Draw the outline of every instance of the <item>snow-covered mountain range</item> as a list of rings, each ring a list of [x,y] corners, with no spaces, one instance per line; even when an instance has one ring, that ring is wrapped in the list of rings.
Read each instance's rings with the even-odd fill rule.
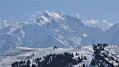
[[[119,24],[115,24],[113,27],[106,31],[105,32],[100,29],[97,27],[88,27],[83,24],[80,20],[74,17],[68,16],[70,15],[61,14],[53,12],[49,12],[47,11],[45,12],[44,12],[38,17],[31,21],[17,24],[7,26],[7,27],[0,28],[0,52],[2,52],[14,47],[18,46],[34,48],[38,48],[40,47],[42,48],[55,46],[62,47],[73,47],[81,45],[90,45],[96,43],[105,43],[117,45],[119,44]]]

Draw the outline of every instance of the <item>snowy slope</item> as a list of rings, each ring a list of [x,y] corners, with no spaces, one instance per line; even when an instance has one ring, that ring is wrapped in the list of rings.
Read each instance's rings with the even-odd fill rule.
[[[0,55],[0,67],[10,67],[12,63],[14,63],[16,61],[23,61],[30,60],[33,64],[32,60],[38,58],[48,55],[52,53],[53,54],[63,54],[64,52],[73,53],[74,57],[75,58],[81,56],[86,56],[87,58],[88,59],[84,61],[75,65],[72,66],[77,67],[79,67],[79,65],[82,66],[82,64],[86,64],[87,67],[90,67],[91,62],[93,57],[94,57],[94,51],[92,47],[93,46],[84,46],[80,48],[62,48],[54,49],[53,47],[45,48],[35,48],[19,47],[13,48],[1,54]],[[113,57],[113,58],[118,60],[119,62],[119,51],[118,53],[119,49],[119,46],[114,46],[110,45],[106,47],[105,50],[106,51],[110,52],[109,53],[108,56]],[[114,62],[110,60],[109,62],[116,63]],[[78,55],[75,54],[78,53]],[[103,50],[102,52],[104,52]]]
[[[96,27],[88,27],[84,26],[84,25],[79,19],[72,17],[68,15],[56,13],[55,12],[51,12],[45,11],[47,12],[44,12],[39,16],[33,20],[29,22],[21,23],[13,25],[8,26],[1,29],[0,30],[0,52],[2,52],[8,50],[10,48],[17,47],[15,46],[30,47],[36,48],[41,47],[50,47],[54,46],[63,47],[72,47],[82,45],[87,45],[97,42],[94,40],[98,39],[99,35],[103,33],[103,31]]]
[[[84,46],[86,47],[78,48],[63,48],[53,49],[53,47],[45,48],[39,48],[35,49],[37,48],[33,48],[19,47],[11,49],[6,52],[4,52],[4,53],[0,55],[0,67],[10,67],[12,63],[14,63],[16,61],[26,60],[30,59],[30,60],[45,56],[52,53],[52,54],[56,53],[55,54],[65,53],[63,52],[73,53],[75,55],[77,53],[79,53],[79,56],[82,54],[82,55],[87,57],[88,58],[87,61],[83,62],[87,64],[87,65],[91,63],[90,62],[92,58],[93,51],[91,46]],[[77,56],[75,56],[75,57],[79,57]]]

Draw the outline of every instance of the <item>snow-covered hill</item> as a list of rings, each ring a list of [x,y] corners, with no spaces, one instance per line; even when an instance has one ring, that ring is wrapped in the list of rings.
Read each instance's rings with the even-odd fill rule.
[[[79,19],[72,17],[68,15],[56,13],[55,12],[51,12],[45,11],[47,12],[43,12],[40,16],[29,22],[27,22],[11,25],[0,29],[0,52],[2,52],[8,50],[10,48],[16,47],[17,46],[38,48],[39,47],[44,47],[42,48],[55,46],[62,47],[73,47],[81,45],[88,45],[94,43],[96,43],[98,39],[104,32],[98,28],[96,27],[86,27]]]
[[[13,48],[1,54],[0,55],[0,67],[11,67],[11,64],[15,62],[16,61],[23,61],[30,60],[32,65],[33,63],[34,65],[34,61],[33,60],[38,58],[42,58],[47,55],[52,54],[62,54],[66,52],[69,53],[73,54],[74,57],[72,58],[77,59],[79,57],[83,57],[84,55],[87,59],[77,64],[73,65],[73,67],[78,67],[83,65],[84,63],[86,66],[87,67],[92,67],[92,64],[95,63],[94,65],[98,65],[96,64],[100,63],[102,64],[106,67],[110,66],[107,64],[112,64],[118,67],[119,65],[119,54],[118,49],[119,51],[119,46],[113,46],[109,45],[105,47],[104,50],[100,47],[95,47],[95,49],[93,46],[86,46],[75,48],[60,48],[54,49],[54,47],[44,48],[35,48],[19,47]],[[98,49],[100,50],[98,54],[98,52],[97,48]],[[97,61],[93,62],[93,61],[97,59]],[[97,51],[95,53],[94,49]],[[104,58],[101,58],[102,57]],[[101,61],[98,61],[99,60]]]
[[[82,54],[82,56],[86,56],[88,60],[82,63],[87,63],[87,65],[91,63],[90,62],[92,59],[93,50],[91,46],[84,46],[86,47],[78,48],[62,48],[54,49],[53,47],[45,48],[39,48],[35,49],[37,48],[32,48],[20,47],[14,48],[9,50],[5,52],[0,55],[0,67],[11,67],[11,64],[15,62],[16,61],[17,61],[31,60],[32,61],[34,59],[48,55],[52,53],[53,54],[60,54],[65,52],[72,53],[75,55],[77,53],[78,53],[80,57]],[[77,57],[78,57],[78,56],[74,56]]]

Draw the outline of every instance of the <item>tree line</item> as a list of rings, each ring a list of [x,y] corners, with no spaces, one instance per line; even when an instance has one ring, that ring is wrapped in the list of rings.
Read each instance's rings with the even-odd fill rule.
[[[87,60],[86,56],[82,56],[75,59],[73,59],[74,55],[70,53],[64,52],[66,53],[60,54],[50,54],[46,56],[41,57],[43,58],[38,58],[31,60],[33,61],[28,60],[24,61],[17,61],[13,63],[12,62],[12,67],[72,67],[72,66],[81,62],[84,60]],[[83,64],[83,67],[85,67],[85,64]],[[78,55],[78,53],[75,54]]]

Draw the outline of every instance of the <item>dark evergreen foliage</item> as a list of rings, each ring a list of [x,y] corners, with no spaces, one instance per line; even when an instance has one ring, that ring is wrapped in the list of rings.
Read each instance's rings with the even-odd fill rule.
[[[109,52],[104,49],[107,45],[108,47],[108,44],[96,44],[98,45],[93,44],[94,56],[94,57],[91,62],[91,65],[95,67],[95,66],[100,67],[105,67],[106,64],[106,67],[115,67],[119,67],[119,60],[118,62],[116,59],[115,60],[113,56],[109,56]],[[114,63],[110,63],[109,61],[115,61]],[[115,62],[118,64],[117,66],[114,65]]]
[[[74,55],[66,52],[63,54],[50,54],[46,56],[42,57],[44,58],[39,58],[33,59],[33,63],[34,63],[36,64],[32,64],[31,63],[30,60],[24,61],[22,61],[18,62],[18,61],[12,64],[12,67],[69,67],[73,67],[71,66],[79,63],[83,61],[83,60],[87,60],[86,56],[82,57],[78,57],[77,59],[73,59]],[[85,64],[83,64],[83,67],[85,67]],[[78,52],[77,55],[79,55]],[[31,66],[29,65],[31,64],[32,65]]]

